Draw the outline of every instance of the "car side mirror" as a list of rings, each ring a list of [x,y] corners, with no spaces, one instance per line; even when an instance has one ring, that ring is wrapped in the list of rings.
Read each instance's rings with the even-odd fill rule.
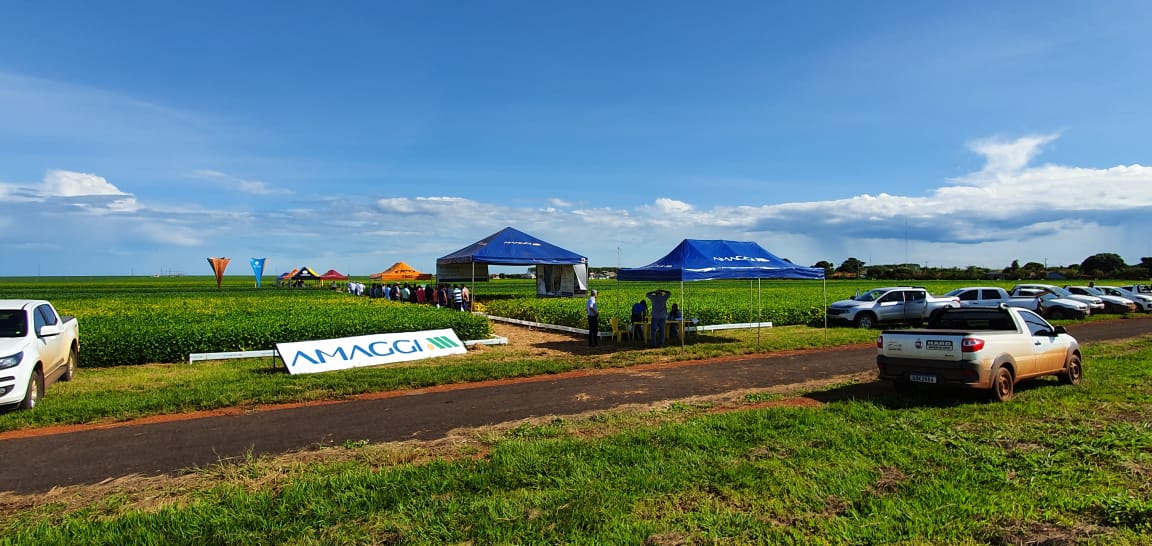
[[[1063,326],[1055,326],[1053,332],[1055,334],[1066,334],[1067,332],[1065,327]]]
[[[59,325],[45,325],[40,328],[38,335],[41,337],[45,337],[56,336],[61,334],[61,329]]]

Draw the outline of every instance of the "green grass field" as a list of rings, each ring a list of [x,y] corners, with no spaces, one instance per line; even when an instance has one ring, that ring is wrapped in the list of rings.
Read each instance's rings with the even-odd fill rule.
[[[976,544],[1151,544],[1152,536],[1152,426],[1148,414],[1152,388],[1152,338],[1087,346],[1085,383],[1077,388],[1042,379],[1022,388],[1011,403],[995,404],[961,393],[942,392],[910,398],[856,394],[856,385],[847,384],[798,395],[824,403],[751,408],[762,401],[788,401],[786,394],[747,395],[746,408],[674,403],[649,409],[605,413],[575,418],[548,418],[475,432],[439,445],[351,442],[303,457],[253,458],[243,464],[205,467],[178,479],[111,484],[26,498],[1,497],[0,540],[6,544]]]

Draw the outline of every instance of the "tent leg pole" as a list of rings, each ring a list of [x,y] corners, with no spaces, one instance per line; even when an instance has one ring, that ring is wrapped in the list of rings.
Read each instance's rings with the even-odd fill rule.
[[[683,280],[681,280],[681,305],[680,316],[682,331],[677,333],[683,333],[679,336],[680,340],[681,352],[684,350],[685,340],[687,332],[684,321],[685,321],[687,317],[685,303],[685,285]]]
[[[827,308],[828,304],[827,293],[827,280],[826,275],[823,281],[824,312],[824,330],[826,345],[828,344],[829,340],[828,320],[827,315]]]

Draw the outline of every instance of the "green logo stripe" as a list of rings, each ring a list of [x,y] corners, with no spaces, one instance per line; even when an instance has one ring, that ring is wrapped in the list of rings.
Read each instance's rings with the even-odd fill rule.
[[[432,338],[427,338],[427,341],[435,345],[441,349],[446,349],[454,347],[459,347],[459,345],[446,336],[440,336]]]

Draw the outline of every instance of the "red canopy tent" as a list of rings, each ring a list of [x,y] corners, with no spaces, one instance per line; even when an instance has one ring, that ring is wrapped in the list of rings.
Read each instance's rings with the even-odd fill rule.
[[[331,269],[326,272],[318,277],[321,280],[347,280],[350,278],[348,276],[340,273],[333,269]]]

